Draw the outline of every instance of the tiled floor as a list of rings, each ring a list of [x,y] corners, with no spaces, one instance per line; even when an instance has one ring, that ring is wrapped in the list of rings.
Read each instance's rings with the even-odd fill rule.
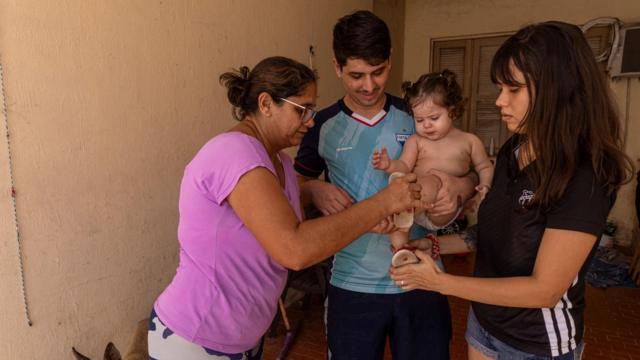
[[[640,289],[614,288],[603,290],[587,286],[586,328],[584,360],[601,359],[640,359]],[[326,358],[326,343],[324,334],[322,298],[312,297],[308,310],[302,310],[301,303],[294,303],[286,310],[292,324],[301,324],[301,330],[296,337],[286,359],[293,360],[321,360]],[[454,331],[451,345],[451,359],[466,359],[466,344],[464,334],[469,303],[461,299],[450,297]],[[276,336],[266,340],[264,360],[276,359],[284,343],[285,330],[281,320]],[[471,257],[459,257],[451,256],[445,259],[448,272],[459,274],[469,274],[471,270]],[[388,351],[384,359],[392,359]]]

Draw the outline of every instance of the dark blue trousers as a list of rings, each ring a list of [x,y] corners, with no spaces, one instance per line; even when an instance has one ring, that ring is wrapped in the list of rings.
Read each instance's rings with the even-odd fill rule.
[[[386,338],[389,337],[392,356],[394,360],[449,359],[449,344],[452,332],[450,308],[447,298],[439,293],[417,290],[396,294],[373,294],[354,292],[330,286],[328,295],[327,320],[328,352],[331,360],[374,360],[383,359]]]

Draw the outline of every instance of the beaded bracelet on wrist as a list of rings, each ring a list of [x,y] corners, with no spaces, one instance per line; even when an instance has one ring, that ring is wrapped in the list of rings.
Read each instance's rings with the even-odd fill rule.
[[[431,255],[434,260],[437,259],[440,254],[440,246],[438,238],[434,235],[429,233],[426,237],[431,241]]]

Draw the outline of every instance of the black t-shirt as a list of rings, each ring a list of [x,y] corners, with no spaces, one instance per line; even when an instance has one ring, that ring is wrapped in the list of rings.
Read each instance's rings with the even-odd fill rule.
[[[478,217],[478,244],[474,276],[479,277],[498,277],[531,276],[545,228],[571,230],[592,234],[599,238],[604,230],[608,213],[615,197],[606,194],[605,190],[596,184],[594,173],[588,160],[581,163],[560,200],[544,209],[538,206],[526,206],[536,193],[527,175],[527,168],[519,171],[516,156],[519,141],[519,135],[513,135],[501,149],[497,159],[492,188],[480,206]],[[573,350],[582,339],[584,326],[584,276],[597,245],[597,241],[573,283],[554,308],[521,308],[472,303],[473,309],[480,324],[493,336],[513,347],[522,351],[542,356],[557,356]]]

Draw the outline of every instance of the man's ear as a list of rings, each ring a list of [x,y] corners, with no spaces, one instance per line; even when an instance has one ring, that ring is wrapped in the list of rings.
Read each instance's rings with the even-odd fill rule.
[[[342,66],[340,65],[335,57],[333,57],[332,60],[333,66],[334,64],[334,69],[338,78],[341,78],[343,73],[342,70]]]
[[[274,101],[270,94],[267,93],[267,92],[263,92],[258,95],[257,101],[258,103],[258,111],[263,115],[267,117],[271,116],[272,107],[274,103]]]

